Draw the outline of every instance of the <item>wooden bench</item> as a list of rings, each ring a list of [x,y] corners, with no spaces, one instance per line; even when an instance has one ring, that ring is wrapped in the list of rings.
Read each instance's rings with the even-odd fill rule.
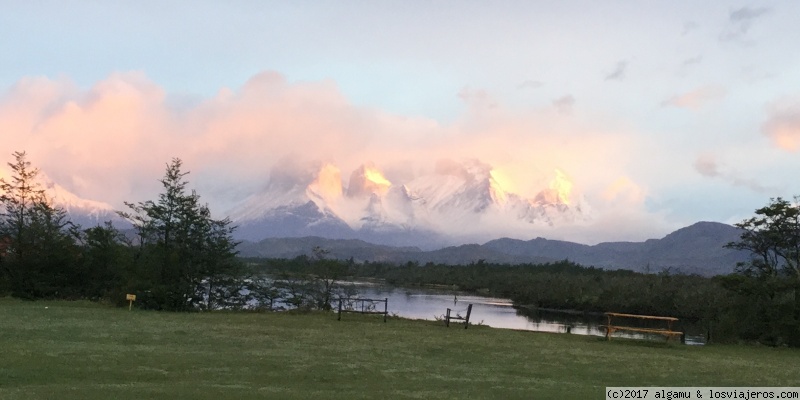
[[[674,336],[682,336],[683,332],[671,330],[673,322],[678,321],[678,318],[671,317],[653,316],[631,314],[607,312],[604,314],[607,318],[607,325],[602,325],[600,326],[606,329],[606,337],[609,341],[613,332],[620,330],[665,335],[667,341]],[[665,321],[667,325],[666,329],[656,328],[645,328],[625,326],[621,326],[612,324],[612,318],[621,318]]]

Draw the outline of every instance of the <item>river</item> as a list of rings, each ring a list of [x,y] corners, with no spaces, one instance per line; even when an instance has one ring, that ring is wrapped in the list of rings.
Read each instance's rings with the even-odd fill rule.
[[[445,289],[417,288],[404,288],[360,282],[352,282],[361,298],[388,299],[388,314],[413,319],[436,320],[442,319],[448,307],[452,310],[451,315],[459,314],[464,315],[469,304],[473,305],[470,323],[498,328],[561,333],[598,336],[604,336],[605,332],[599,326],[605,322],[602,314],[590,314],[549,311],[535,311],[519,310],[513,307],[512,302],[508,299],[479,296]],[[688,327],[693,329],[687,329],[686,344],[704,344],[705,336],[695,327]],[[613,335],[623,337],[660,340],[665,340],[661,335],[648,335],[618,331]]]

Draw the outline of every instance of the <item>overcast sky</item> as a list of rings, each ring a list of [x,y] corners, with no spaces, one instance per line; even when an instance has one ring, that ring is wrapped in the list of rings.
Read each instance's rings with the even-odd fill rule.
[[[478,159],[495,167],[507,180],[507,190],[531,197],[561,170],[573,182],[574,196],[582,196],[603,223],[594,227],[615,241],[651,238],[700,220],[737,222],[774,197],[800,194],[800,53],[798,49],[800,2],[594,1],[405,1],[401,2],[139,1],[0,1],[0,149],[9,161],[14,150],[27,150],[30,160],[59,183],[80,196],[121,207],[123,200],[140,201],[158,192],[158,180],[171,156],[183,158],[194,188],[220,213],[266,184],[270,170],[289,160],[333,162],[347,175],[361,163],[372,162],[389,178],[424,173],[440,159]]]

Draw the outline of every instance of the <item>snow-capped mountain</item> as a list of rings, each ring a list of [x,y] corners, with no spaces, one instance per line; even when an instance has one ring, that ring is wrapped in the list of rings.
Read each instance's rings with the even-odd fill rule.
[[[96,226],[110,220],[121,223],[122,219],[118,217],[114,208],[110,204],[106,203],[82,198],[50,179],[47,175],[40,171],[35,181],[39,188],[44,190],[44,195],[51,204],[66,211],[68,219],[74,223],[85,228]],[[9,178],[4,177],[8,182]]]
[[[529,238],[542,234],[544,229],[588,220],[590,216],[585,201],[572,190],[572,184],[562,172],[556,170],[549,184],[533,196],[527,197],[508,190],[492,166],[477,160],[458,161],[439,161],[432,170],[405,178],[386,177],[374,163],[365,163],[351,172],[345,184],[340,169],[333,164],[281,165],[274,168],[263,189],[249,196],[227,214],[238,228],[234,234],[240,239],[257,241],[265,238],[317,236],[340,239],[359,239],[374,243],[430,249],[456,244],[490,240],[500,237]],[[37,182],[51,203],[65,210],[70,220],[84,227],[91,227],[110,220],[123,226],[128,226],[110,204],[84,199],[56,183],[40,172]]]
[[[327,206],[336,202],[342,197],[341,180],[339,170],[332,166],[326,165],[314,170],[273,170],[268,184],[263,191],[249,197],[244,203],[229,214],[230,218],[238,225],[237,235],[243,239],[258,240],[268,237],[295,237],[315,235],[346,238],[354,237],[354,233],[348,224]]]
[[[571,182],[558,170],[550,185],[530,199],[504,189],[496,177],[491,166],[474,159],[461,162],[441,161],[431,173],[423,174],[405,182],[394,182],[388,179],[371,163],[364,164],[351,173],[345,188],[338,167],[328,164],[299,169],[275,169],[263,191],[251,196],[229,214],[239,228],[239,234],[243,239],[258,240],[268,237],[292,237],[313,235],[340,238],[357,238],[379,243],[398,245],[415,245],[429,248],[458,242],[464,239],[491,238],[501,236],[519,236],[520,232],[588,219],[585,202],[572,194]]]

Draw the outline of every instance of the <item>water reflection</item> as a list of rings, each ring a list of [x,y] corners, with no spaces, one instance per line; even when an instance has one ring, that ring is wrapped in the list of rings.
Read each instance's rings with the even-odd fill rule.
[[[473,304],[471,324],[480,324],[498,328],[512,329],[559,333],[569,333],[582,335],[605,336],[605,331],[599,326],[607,322],[602,314],[569,313],[550,311],[537,311],[514,308],[510,300],[506,299],[472,295],[446,289],[402,288],[379,285],[357,282],[359,296],[365,298],[388,299],[389,313],[405,318],[431,320],[442,319],[448,307],[452,309],[451,313],[465,315],[468,304]],[[663,336],[617,331],[614,337],[647,338],[664,340]],[[691,334],[687,331],[687,344],[703,344],[704,338],[702,334]],[[642,327],[647,327],[648,321],[644,321]]]

